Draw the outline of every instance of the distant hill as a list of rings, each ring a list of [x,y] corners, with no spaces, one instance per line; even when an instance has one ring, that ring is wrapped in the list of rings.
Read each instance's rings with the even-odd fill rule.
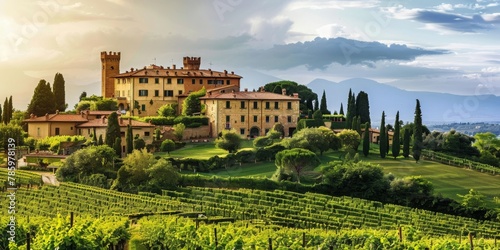
[[[408,91],[374,81],[369,79],[359,78],[348,79],[337,83],[323,79],[316,79],[309,83],[307,86],[320,96],[324,89],[326,92],[328,108],[331,112],[335,111],[339,111],[341,101],[343,104],[345,113],[347,110],[347,97],[350,87],[356,95],[360,91],[364,91],[368,93],[370,105],[370,114],[372,122],[372,126],[376,127],[379,123],[381,116],[383,110],[386,114],[386,122],[393,123],[395,118],[396,112],[400,110],[400,119],[406,122],[413,121],[416,99],[420,100],[424,124],[431,124],[461,122],[491,122],[500,121],[500,113],[498,109],[500,106],[500,97],[492,95],[464,96],[442,93],[430,92]]]

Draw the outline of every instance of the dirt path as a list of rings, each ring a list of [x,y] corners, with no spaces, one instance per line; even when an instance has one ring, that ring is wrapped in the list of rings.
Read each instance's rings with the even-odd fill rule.
[[[40,173],[42,177],[42,182],[43,180],[44,184],[56,186],[59,186],[59,183],[56,178],[54,174],[50,173]]]

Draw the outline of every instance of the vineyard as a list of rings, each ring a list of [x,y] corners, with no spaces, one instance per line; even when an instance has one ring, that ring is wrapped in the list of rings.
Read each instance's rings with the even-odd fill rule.
[[[477,162],[463,158],[452,156],[442,153],[437,152],[430,150],[422,150],[422,156],[429,160],[439,162],[448,165],[467,168],[477,171],[487,173],[494,175],[499,174],[500,170],[499,168],[486,164]]]
[[[279,190],[267,191],[244,189],[218,189],[191,187],[176,191],[163,191],[162,195],[147,193],[136,195],[72,183],[61,183],[60,186],[21,186],[16,193],[16,214],[20,230],[33,232],[35,236],[32,249],[49,249],[45,247],[37,248],[46,234],[69,232],[62,237],[79,237],[98,220],[107,227],[98,230],[107,230],[113,235],[118,235],[112,240],[102,241],[91,235],[85,241],[99,240],[94,249],[106,249],[130,239],[130,246],[145,246],[149,249],[168,245],[173,249],[193,249],[197,247],[204,249],[216,249],[230,245],[254,246],[258,249],[268,244],[302,249],[312,247],[328,250],[330,246],[355,246],[362,248],[371,245],[385,249],[389,246],[402,249],[418,245],[427,246],[445,244],[468,245],[467,235],[471,233],[476,238],[476,244],[483,244],[486,249],[494,249],[500,228],[500,224],[489,221],[476,221],[471,219],[348,197],[335,197],[311,193],[302,194]],[[39,179],[37,175],[16,171],[16,177],[26,184]],[[61,230],[69,226],[65,218],[71,212],[75,213],[75,230]],[[5,229],[8,216],[7,209],[2,209],[0,225]],[[179,230],[175,240],[167,235]],[[398,227],[402,228],[402,242],[397,234]],[[57,213],[61,216],[58,223],[52,222]],[[25,244],[26,237],[19,237],[18,243]],[[3,194],[2,204],[8,204],[8,198]],[[0,249],[7,249],[4,237]],[[188,241],[182,234],[190,235],[193,241]],[[218,227],[219,233],[215,238],[213,229]],[[155,238],[150,238],[152,232],[157,232]],[[52,244],[63,244],[47,239]],[[217,240],[218,248],[213,247]],[[43,223],[44,219],[52,223]]]

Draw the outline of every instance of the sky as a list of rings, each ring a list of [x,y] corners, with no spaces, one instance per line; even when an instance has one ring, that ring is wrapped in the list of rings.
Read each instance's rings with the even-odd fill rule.
[[[243,76],[242,87],[267,84],[251,82],[253,75],[271,76],[306,84],[319,77],[336,82],[356,77],[368,78],[403,89],[468,95],[487,94],[500,96],[500,1],[494,0],[445,1],[426,0],[412,1],[342,0],[323,1],[319,0],[214,0],[152,1],[100,0],[77,1],[69,0],[0,0],[0,105],[7,96],[13,95],[14,109],[25,110],[40,79],[44,79],[52,83],[56,72],[62,73],[66,81],[66,99],[71,109],[82,91],[99,95],[101,74],[100,51],[121,51],[121,71],[153,64],[168,66],[174,64],[181,65],[183,56],[202,56],[202,68],[233,71]]]

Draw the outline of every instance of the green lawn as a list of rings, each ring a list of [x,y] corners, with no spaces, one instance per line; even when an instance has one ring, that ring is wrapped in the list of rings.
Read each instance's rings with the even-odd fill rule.
[[[364,157],[360,150],[361,160],[379,164],[383,169],[385,173],[393,173],[396,177],[413,176],[420,176],[432,182],[436,194],[440,193],[445,197],[451,198],[457,200],[461,199],[456,194],[464,194],[468,193],[469,189],[474,189],[487,196],[489,202],[494,197],[500,197],[500,175],[495,176],[461,168],[454,167],[435,162],[423,160],[416,164],[412,158],[406,159],[402,158],[394,159],[392,157],[380,158],[378,152],[378,146],[372,145],[369,157]],[[211,175],[241,177],[242,176],[271,177],[276,169],[274,162],[263,162],[265,163],[247,164],[240,166],[235,166],[226,170],[219,170],[208,173],[199,173],[205,175]],[[207,159],[215,155],[223,156],[227,154],[227,151],[215,148],[213,141],[208,143],[190,143],[181,149],[171,152],[171,157],[187,157],[203,159]],[[330,161],[342,159],[345,153],[341,152],[335,152],[329,151],[319,157],[322,163],[319,167],[315,169],[317,171]],[[252,141],[244,140],[241,148],[253,148]],[[155,153],[155,155],[165,155],[165,153]],[[494,205],[491,201],[489,205]]]
[[[258,162],[260,163],[250,164],[248,163],[241,166],[234,166],[228,169],[221,170],[217,170],[207,173],[198,173],[201,175],[211,176],[215,175],[223,177],[265,177],[269,178],[272,176],[276,169],[274,162]]]
[[[492,200],[493,197],[500,197],[500,176],[496,176],[471,170],[460,168],[426,160],[422,160],[417,163],[411,158],[406,159],[402,158],[393,159],[392,156],[382,160],[378,155],[369,155],[368,158],[362,157],[363,160],[378,164],[383,168],[384,172],[393,174],[397,177],[412,176],[421,176],[431,182],[435,189],[436,194],[440,193],[445,197],[451,198],[457,200],[461,199],[456,194],[464,194],[468,193],[469,189],[474,189],[487,196],[490,205],[493,205]]]
[[[179,158],[187,158],[185,157],[200,159],[207,159],[211,157],[216,155],[221,156],[225,156],[228,152],[224,150],[215,147],[214,141],[210,142],[204,142],[194,143],[188,142],[186,146],[180,149],[170,152],[170,157]],[[253,148],[253,140],[242,140],[241,149],[249,148]],[[154,156],[168,156],[168,154],[163,152],[156,152]]]

